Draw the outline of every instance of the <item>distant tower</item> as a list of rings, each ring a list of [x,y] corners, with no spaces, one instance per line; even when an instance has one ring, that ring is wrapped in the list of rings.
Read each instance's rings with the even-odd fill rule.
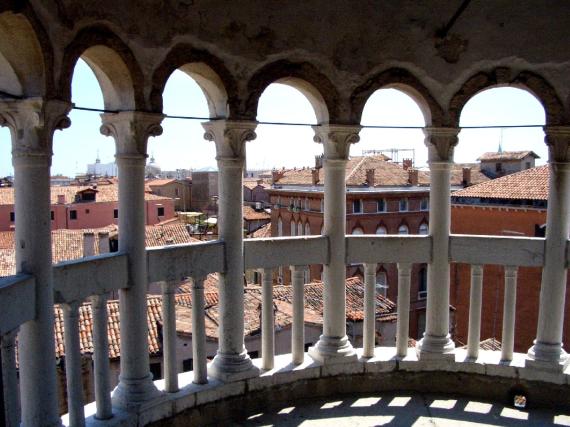
[[[503,151],[502,147],[503,139],[503,128],[501,128],[500,131],[500,135],[498,149],[498,153],[502,153]]]

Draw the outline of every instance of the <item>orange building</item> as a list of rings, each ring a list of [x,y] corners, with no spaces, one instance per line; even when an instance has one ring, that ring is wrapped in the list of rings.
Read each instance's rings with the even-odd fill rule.
[[[540,166],[470,187],[452,194],[451,231],[455,234],[544,237],[547,210],[549,166]],[[520,267],[518,271],[515,330],[515,351],[524,353],[531,347],[537,331],[538,309],[541,281],[541,268]],[[501,341],[504,285],[504,267],[496,265],[485,265],[483,273],[483,290],[481,339],[495,338]],[[456,340],[462,343],[467,343],[470,291],[470,266],[463,264],[453,264],[451,270],[451,303],[456,309]],[[567,301],[563,342],[570,343],[570,305]]]

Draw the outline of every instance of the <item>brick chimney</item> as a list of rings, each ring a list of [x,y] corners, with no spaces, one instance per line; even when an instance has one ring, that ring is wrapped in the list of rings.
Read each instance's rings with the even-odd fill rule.
[[[278,182],[284,175],[284,170],[279,171],[277,170],[272,170],[272,183],[274,184]]]
[[[107,232],[99,232],[98,236],[99,240],[99,252],[100,254],[107,253],[110,251],[109,238],[109,233]]]
[[[463,167],[462,170],[462,183],[464,187],[467,187],[471,185],[471,168],[467,167]]]
[[[83,255],[84,257],[93,256],[95,255],[95,234],[92,232],[85,232],[83,236]]]
[[[413,164],[412,159],[406,158],[408,159],[403,159],[402,166],[404,170],[407,170],[413,166]]]
[[[375,185],[375,169],[367,169],[366,172],[366,182],[369,187],[374,187]]]
[[[410,185],[414,186],[418,185],[419,174],[417,169],[408,169],[408,181]]]
[[[57,204],[64,204],[66,203],[66,199],[64,194],[61,194],[57,196]]]
[[[312,185],[315,186],[319,183],[320,178],[319,177],[319,170],[317,169],[313,169],[311,170],[312,176]]]

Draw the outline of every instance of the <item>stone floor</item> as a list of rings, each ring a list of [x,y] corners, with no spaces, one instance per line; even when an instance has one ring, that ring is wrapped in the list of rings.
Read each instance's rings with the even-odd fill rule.
[[[282,407],[262,413],[252,415],[246,420],[234,423],[235,426],[331,426],[335,427],[346,426],[478,426],[484,425],[499,426],[540,426],[551,425],[570,426],[570,410],[518,409],[495,403],[445,396],[418,394],[400,394],[391,395],[388,394],[331,398],[327,399],[302,400],[290,403],[287,407]]]

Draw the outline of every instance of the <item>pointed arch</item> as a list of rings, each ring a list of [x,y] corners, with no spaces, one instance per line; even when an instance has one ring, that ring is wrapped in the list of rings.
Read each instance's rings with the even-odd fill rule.
[[[333,83],[313,65],[307,62],[296,63],[285,60],[281,60],[265,66],[258,70],[248,82],[248,98],[244,107],[244,114],[248,119],[255,120],[260,96],[271,83],[282,83],[293,87],[301,92],[306,97],[313,107],[318,123],[341,123],[339,104],[339,95]]]
[[[238,91],[235,80],[222,61],[206,50],[197,49],[188,44],[183,43],[175,46],[169,51],[162,62],[155,70],[152,76],[152,86],[150,100],[153,111],[163,111],[163,92],[169,78],[175,70],[180,69],[196,81],[207,99],[211,117],[222,117],[226,118],[239,109]]]
[[[420,80],[409,71],[402,68],[392,68],[374,75],[369,78],[352,92],[350,99],[351,109],[351,122],[360,123],[365,104],[373,93],[380,89],[393,88],[401,91],[408,95],[415,101],[422,112],[426,126],[441,126],[444,122],[444,115],[443,110],[439,104]]]
[[[72,42],[66,47],[61,69],[61,76],[59,85],[62,96],[65,101],[71,102],[71,84],[76,63],[80,57],[89,65],[96,77],[103,93],[105,109],[110,110],[148,110],[144,98],[144,77],[139,64],[131,50],[119,37],[106,27],[102,25],[95,25],[80,30]]]
[[[546,125],[560,125],[564,123],[566,115],[563,103],[550,83],[543,77],[533,72],[527,71],[523,71],[517,74],[509,68],[503,67],[499,67],[489,71],[485,71],[479,72],[470,77],[454,95],[449,104],[449,113],[452,126],[458,126],[462,110],[470,99],[480,92],[495,87],[511,86],[525,90],[534,96],[542,105],[545,111],[546,121]]]

